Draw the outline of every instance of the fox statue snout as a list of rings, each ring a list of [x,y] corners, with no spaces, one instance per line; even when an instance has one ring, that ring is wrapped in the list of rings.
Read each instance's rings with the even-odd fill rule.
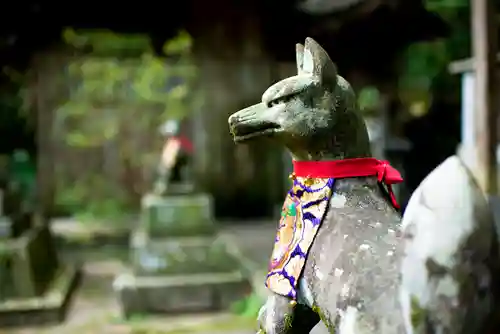
[[[280,130],[280,124],[276,122],[277,116],[263,103],[259,103],[239,111],[228,118],[230,130],[233,135],[236,142],[247,140],[256,137],[274,134]]]

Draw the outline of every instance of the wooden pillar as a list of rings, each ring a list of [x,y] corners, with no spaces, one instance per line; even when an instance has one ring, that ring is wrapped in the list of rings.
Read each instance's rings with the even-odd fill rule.
[[[54,113],[58,103],[65,92],[62,87],[60,77],[64,59],[64,55],[62,51],[57,49],[47,49],[38,53],[33,61],[34,80],[32,88],[35,90],[35,105],[37,120],[36,132],[37,148],[37,184],[38,210],[42,217],[48,217],[53,213],[55,196],[55,185],[54,162],[53,158],[54,150],[54,138],[53,129]]]
[[[55,45],[39,52],[32,58],[31,69],[33,74],[29,86],[31,93],[31,102],[36,113],[37,167],[37,202],[38,206],[37,210],[43,218],[48,217],[54,213],[54,207],[55,201],[57,176],[55,170],[55,143],[60,140],[55,132],[54,124],[56,117],[56,111],[60,105],[66,101],[69,95],[69,88],[66,73],[66,66],[74,51],[63,45]]]
[[[496,77],[495,72],[495,62],[497,47],[495,11],[492,0],[475,0],[471,2],[472,19],[473,47],[475,77],[474,96],[475,131],[474,138],[476,142],[476,165],[473,170],[480,186],[486,194],[493,195],[497,192],[497,171],[496,167],[497,163],[496,157],[497,137],[497,116],[495,98],[495,89],[497,89],[495,82]]]

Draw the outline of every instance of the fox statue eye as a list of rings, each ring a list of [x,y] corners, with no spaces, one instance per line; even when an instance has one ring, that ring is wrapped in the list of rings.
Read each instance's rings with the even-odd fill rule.
[[[273,100],[267,103],[268,108],[270,108],[274,106],[279,104],[288,102],[294,98],[296,94],[292,94],[290,95],[284,96]]]
[[[269,102],[268,103],[268,108],[270,108],[280,103],[280,101],[278,100],[274,100]]]

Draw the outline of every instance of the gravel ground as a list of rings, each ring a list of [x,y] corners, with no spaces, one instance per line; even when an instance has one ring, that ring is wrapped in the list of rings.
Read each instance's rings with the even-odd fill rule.
[[[196,334],[256,334],[252,327],[256,321],[226,313],[187,315],[182,315],[166,317],[144,317],[132,319],[126,321],[121,319],[118,304],[112,289],[112,282],[117,273],[122,272],[125,268],[119,252],[114,249],[107,256],[108,251],[93,250],[83,257],[87,259],[84,269],[84,274],[82,282],[75,295],[64,324],[32,328],[24,328],[8,330],[0,329],[0,334]],[[64,258],[67,262],[72,254],[65,254]]]
[[[114,277],[125,269],[125,262],[127,258],[127,252],[126,248],[114,245],[104,249],[91,248],[88,252],[75,254],[64,251],[59,251],[65,261],[85,260],[83,283],[77,291],[65,322],[59,325],[33,328],[25,328],[13,330],[0,330],[0,334],[255,334],[255,320],[238,317],[229,313],[191,315],[170,317],[151,317],[126,321],[121,320],[118,305],[111,286]],[[234,239],[241,249],[255,264],[266,264],[271,249],[275,231],[275,224],[271,222],[248,222],[243,225],[236,226],[226,225],[224,229],[223,235]],[[82,229],[82,224],[65,221],[53,226],[55,234],[73,237],[77,235],[77,239],[89,234],[88,228]],[[328,334],[327,330],[320,324],[310,333],[317,334]],[[109,231],[105,229],[99,233],[107,235]]]

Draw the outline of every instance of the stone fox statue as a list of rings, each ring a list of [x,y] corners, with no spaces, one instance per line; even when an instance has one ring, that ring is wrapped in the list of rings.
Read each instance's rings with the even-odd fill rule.
[[[399,231],[401,222],[390,184],[402,181],[400,174],[385,162],[371,158],[367,129],[357,107],[353,90],[347,81],[337,74],[336,67],[327,54],[313,39],[307,38],[304,46],[298,44],[296,52],[298,74],[272,85],[262,96],[262,102],[239,111],[229,117],[229,126],[236,142],[243,142],[253,138],[266,137],[281,142],[289,151],[294,161],[293,186],[286,197],[271,259],[266,284],[271,293],[259,314],[260,334],[308,333],[321,319],[331,333],[352,334],[405,334],[404,322],[399,301],[399,283],[402,241]]]
[[[476,183],[463,160],[458,156],[451,156],[437,167],[424,179],[412,195],[402,220],[402,228],[405,245],[404,257],[401,266],[401,303],[406,325],[406,334],[448,333],[453,334],[487,334],[500,333],[499,293],[500,271],[500,262],[497,233],[494,219],[484,195]]]

